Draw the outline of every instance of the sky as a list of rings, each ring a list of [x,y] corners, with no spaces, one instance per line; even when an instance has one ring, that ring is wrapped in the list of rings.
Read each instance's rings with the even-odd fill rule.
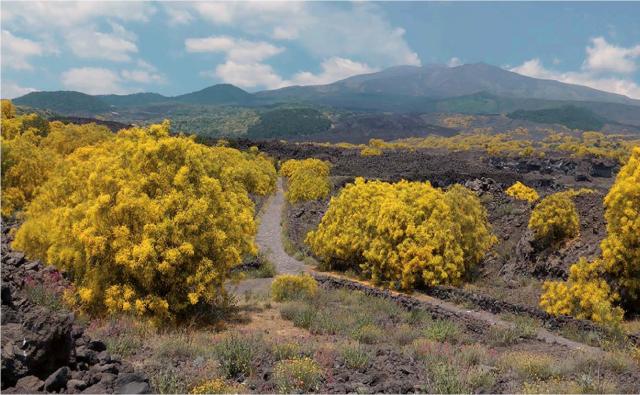
[[[1,96],[11,99],[35,90],[75,90],[91,94],[150,92],[174,95],[190,92],[218,83],[230,83],[252,92],[292,85],[326,84],[352,75],[372,72],[396,65],[422,65],[441,62],[452,67],[467,63],[485,62],[529,76],[579,84],[640,99],[640,3],[556,2],[522,3],[508,2],[224,2],[21,2],[1,1]]]

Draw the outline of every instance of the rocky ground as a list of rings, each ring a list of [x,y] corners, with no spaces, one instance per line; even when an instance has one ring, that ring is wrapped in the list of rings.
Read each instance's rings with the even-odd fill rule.
[[[21,253],[11,249],[11,226],[2,226],[2,304],[1,327],[2,334],[1,383],[3,393],[30,393],[51,392],[74,393],[151,393],[147,378],[119,359],[111,356],[104,341],[90,338],[74,315],[65,309],[60,299],[62,291],[69,286],[63,275],[54,268],[37,261],[30,261]]]

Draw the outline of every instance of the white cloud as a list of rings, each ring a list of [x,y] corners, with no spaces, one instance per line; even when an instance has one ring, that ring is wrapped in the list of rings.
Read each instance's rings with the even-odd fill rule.
[[[355,75],[375,72],[378,70],[365,64],[353,61],[345,58],[333,57],[322,62],[321,66],[322,70],[320,73],[316,74],[309,72],[301,72],[294,75],[290,83],[296,85],[314,85],[325,84],[333,82]]]
[[[170,3],[162,3],[164,10],[168,17],[168,22],[170,26],[180,25],[187,24],[193,21],[194,17],[189,10],[185,8],[178,4]]]
[[[531,77],[556,80],[561,82],[587,86],[592,88],[623,95],[640,100],[640,86],[631,80],[617,77],[604,77],[589,71],[567,72],[561,72],[545,68],[540,60],[536,58],[527,61],[516,67],[510,68],[511,71]]]
[[[637,68],[635,61],[636,58],[640,57],[640,45],[628,48],[620,47],[610,44],[602,37],[597,37],[591,40],[591,45],[586,48],[587,57],[583,65],[583,69],[595,72],[612,72],[626,74],[633,73]]]
[[[381,67],[405,64],[420,65],[420,60],[417,54],[411,50],[404,37],[404,29],[391,25],[380,7],[373,3],[347,3],[340,5],[316,2],[199,2],[197,3],[178,3],[186,10],[215,25],[230,25],[246,34],[283,40],[295,40],[295,44],[317,59],[327,59],[333,57],[347,58]]]
[[[229,60],[224,63],[217,66],[214,73],[204,73],[205,75],[214,76],[225,82],[230,83],[245,88],[265,87],[269,89],[279,88],[288,85],[273,69],[270,65],[259,63],[238,63],[232,60]]]
[[[286,27],[284,26],[276,26],[273,30],[272,34],[272,38],[278,40],[292,40],[298,37],[298,32],[296,28],[291,26]]]
[[[185,40],[185,45],[187,52],[197,53],[212,52],[224,53],[227,59],[237,62],[245,62],[249,63],[261,61],[282,52],[284,48],[275,46],[269,43],[262,41],[257,42],[237,39],[227,36],[212,36],[204,38],[189,38]]]
[[[602,36],[591,39],[585,50],[585,59],[579,71],[559,71],[546,68],[538,58],[527,60],[520,65],[509,69],[520,74],[538,78],[557,80],[561,82],[587,86],[596,89],[623,95],[640,100],[640,86],[627,75],[637,70],[636,58],[640,58],[640,44],[628,48],[620,47],[610,44]],[[560,63],[554,59],[553,64]]]
[[[15,36],[9,30],[2,30],[1,36],[2,46],[2,66],[19,70],[32,70],[33,66],[29,62],[30,57],[43,55],[45,51],[41,44],[32,40]]]
[[[450,67],[455,67],[459,66],[463,64],[461,60],[457,57],[453,57],[447,62],[447,66]]]
[[[142,60],[138,60],[136,63],[138,68],[131,70],[122,70],[120,73],[123,79],[143,84],[162,84],[167,82],[166,78],[163,74],[158,71],[156,67]]]
[[[12,99],[27,94],[27,93],[35,91],[35,88],[23,87],[11,81],[5,81],[7,80],[1,82],[1,98]]]
[[[105,33],[96,31],[92,28],[79,28],[71,30],[66,36],[66,40],[72,51],[78,58],[97,59],[101,59],[118,62],[131,61],[131,55],[138,53],[138,48],[135,42],[135,36],[133,35],[120,25],[112,23],[112,33]]]
[[[2,9],[2,23],[6,26],[23,28],[30,31],[48,31],[53,28],[64,29],[72,28],[89,23],[97,19],[117,19],[125,21],[131,21],[146,22],[155,12],[155,7],[152,3],[144,2],[110,1],[71,1],[67,2],[51,1],[36,1],[34,2],[3,2]]]
[[[122,81],[121,77],[113,71],[108,69],[102,68],[83,67],[81,68],[73,68],[63,73],[60,80],[67,89],[74,90],[89,94],[119,94],[130,93],[131,91],[121,85]]]

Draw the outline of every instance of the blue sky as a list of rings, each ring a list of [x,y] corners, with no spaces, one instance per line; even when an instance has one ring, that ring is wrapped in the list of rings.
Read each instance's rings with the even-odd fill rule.
[[[446,63],[453,67],[462,63],[486,62],[527,75],[579,84],[640,98],[640,3],[560,3],[544,2],[540,3],[340,2],[287,3],[265,2],[18,2],[2,1],[2,97],[15,97],[33,90],[76,90],[94,94],[151,91],[171,95],[189,92],[220,82],[232,83],[250,91],[293,85],[323,84],[350,76],[402,64]]]

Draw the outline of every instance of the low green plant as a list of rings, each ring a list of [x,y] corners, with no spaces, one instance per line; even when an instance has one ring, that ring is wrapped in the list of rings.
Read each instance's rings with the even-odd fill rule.
[[[495,347],[502,346],[510,346],[516,344],[520,341],[520,332],[514,327],[505,327],[494,325],[487,330],[487,341],[490,345]]]
[[[423,332],[423,336],[430,340],[441,342],[457,342],[459,339],[462,332],[461,328],[455,323],[451,321],[443,320],[435,320],[429,325],[424,328]]]
[[[260,348],[258,339],[252,336],[245,337],[234,333],[223,338],[220,342],[215,345],[215,354],[220,364],[221,369],[225,374],[227,378],[234,378],[240,375],[248,376],[252,370],[252,363],[254,356],[258,353]]]
[[[500,367],[504,370],[510,370],[517,374],[523,381],[531,381],[546,380],[561,374],[560,370],[557,365],[557,361],[553,358],[547,355],[524,351],[517,351],[508,353],[502,356],[499,362]]]
[[[380,342],[383,337],[384,337],[384,333],[381,328],[373,324],[365,324],[353,331],[352,336],[355,340],[365,344],[374,344]]]
[[[308,305],[301,302],[289,302],[281,307],[280,312],[283,319],[289,320],[293,322],[294,326],[299,327],[306,329],[309,329],[311,326],[317,313],[313,307]]]
[[[365,348],[358,344],[356,345],[347,345],[343,347],[341,351],[341,355],[344,361],[347,368],[356,369],[360,369],[368,366],[370,358],[369,354]]]
[[[283,393],[302,392],[306,393],[318,390],[324,375],[323,369],[313,360],[307,357],[280,361],[275,365],[274,372],[274,380],[278,392]]]

